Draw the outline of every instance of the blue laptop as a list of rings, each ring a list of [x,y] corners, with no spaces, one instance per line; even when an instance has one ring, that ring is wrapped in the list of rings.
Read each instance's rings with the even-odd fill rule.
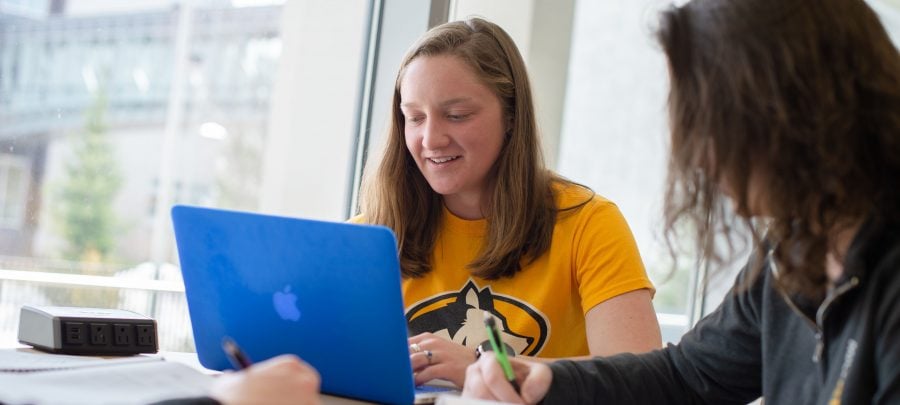
[[[396,242],[393,232],[384,227],[308,220],[187,206],[175,206],[171,211],[197,353],[203,366],[217,371],[232,367],[221,347],[223,337],[228,336],[235,340],[251,360],[259,361],[286,353],[296,354],[317,369],[322,376],[322,392],[377,402],[405,404],[433,401],[434,395],[416,397],[409,355]]]

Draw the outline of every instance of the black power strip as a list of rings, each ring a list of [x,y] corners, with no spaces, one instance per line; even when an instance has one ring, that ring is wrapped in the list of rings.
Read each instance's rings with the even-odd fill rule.
[[[21,308],[18,335],[19,342],[30,345],[39,350],[55,353],[90,355],[126,355],[158,352],[157,322],[153,319],[131,311],[112,309],[69,307],[42,307],[25,305]]]

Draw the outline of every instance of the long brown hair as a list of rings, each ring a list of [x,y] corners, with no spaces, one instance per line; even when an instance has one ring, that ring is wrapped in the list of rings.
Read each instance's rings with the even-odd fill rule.
[[[360,211],[367,222],[389,226],[398,238],[402,274],[406,277],[420,277],[430,272],[433,250],[442,214],[442,198],[430,188],[407,149],[404,140],[404,119],[401,109],[400,85],[407,66],[418,57],[449,55],[459,58],[500,98],[505,118],[511,123],[510,131],[492,171],[496,176],[487,214],[487,231],[482,251],[469,266],[473,274],[488,279],[510,277],[520,270],[522,261],[536,258],[549,248],[556,216],[556,210],[551,183],[560,179],[545,168],[538,138],[531,88],[523,59],[510,36],[496,24],[477,18],[443,24],[430,30],[414,44],[403,60],[396,80],[392,104],[392,115],[381,160],[367,168]]]
[[[826,254],[835,242],[828,236],[852,222],[870,219],[897,223],[900,213],[900,56],[875,14],[862,0],[695,0],[680,7],[673,7],[663,13],[658,38],[669,61],[671,88],[669,99],[671,150],[666,207],[666,234],[671,246],[683,221],[693,224],[699,251],[707,259],[721,263],[715,235],[724,235],[730,246],[734,234],[728,231],[734,223],[718,185],[724,181],[732,191],[736,211],[746,218],[752,200],[762,201],[767,218],[767,238],[777,244],[773,256],[780,269],[780,282],[791,291],[821,298],[827,281],[824,269]],[[762,195],[748,195],[753,176],[763,185]],[[759,245],[762,229],[753,231],[754,245]]]

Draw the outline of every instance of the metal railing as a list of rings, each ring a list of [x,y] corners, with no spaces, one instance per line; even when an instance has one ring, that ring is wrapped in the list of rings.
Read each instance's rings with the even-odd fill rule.
[[[183,290],[183,284],[179,281],[167,281],[136,277],[133,269],[125,270],[114,276],[102,276],[36,271],[0,269],[0,345],[16,343],[20,310],[23,304],[62,306],[76,306],[125,309],[157,319],[160,350],[173,351],[194,351],[191,325]]]

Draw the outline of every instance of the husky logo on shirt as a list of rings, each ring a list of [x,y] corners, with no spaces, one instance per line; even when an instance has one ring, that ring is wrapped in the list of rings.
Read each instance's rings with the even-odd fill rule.
[[[470,279],[460,291],[439,294],[425,299],[411,306],[406,315],[411,335],[428,332],[462,345],[473,348],[488,339],[483,321],[483,311],[489,311],[499,322],[498,326],[504,342],[519,354],[532,356],[538,354],[546,343],[549,333],[547,318],[526,303],[509,296],[493,293],[489,287],[478,289],[474,282]],[[526,319],[524,330],[513,330],[508,322],[511,317]]]

